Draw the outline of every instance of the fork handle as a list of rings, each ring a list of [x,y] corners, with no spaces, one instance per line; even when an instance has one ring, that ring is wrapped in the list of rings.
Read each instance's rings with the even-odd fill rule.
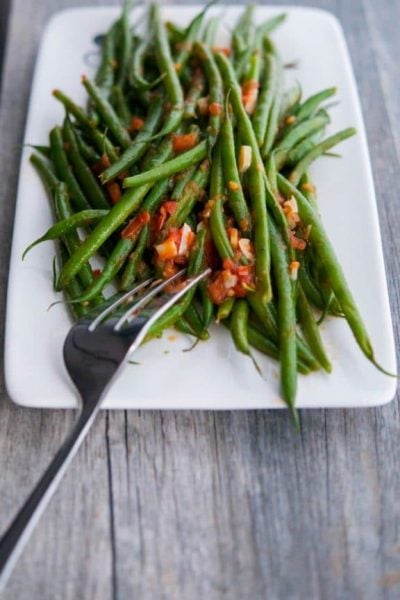
[[[93,402],[89,402],[82,411],[72,431],[61,447],[32,492],[0,540],[0,593],[3,588],[35,526],[58,486],[69,465],[89,430],[100,408],[100,402],[96,398]]]

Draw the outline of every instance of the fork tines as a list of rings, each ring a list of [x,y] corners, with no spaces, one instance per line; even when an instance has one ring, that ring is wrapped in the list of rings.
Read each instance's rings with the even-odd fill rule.
[[[210,274],[211,270],[207,269],[195,277],[186,279],[176,292],[170,293],[165,292],[169,285],[173,283],[185,274],[186,269],[183,269],[169,278],[160,282],[154,278],[150,278],[136,286],[131,290],[121,296],[112,304],[99,314],[89,327],[91,332],[107,317],[111,315],[118,307],[125,303],[129,305],[127,309],[122,315],[114,326],[114,331],[119,331],[122,326],[126,324],[139,315],[142,310],[154,299],[158,296],[156,305],[146,324],[139,338],[143,339],[149,329],[154,322],[200,281]],[[140,340],[135,340],[139,344]]]

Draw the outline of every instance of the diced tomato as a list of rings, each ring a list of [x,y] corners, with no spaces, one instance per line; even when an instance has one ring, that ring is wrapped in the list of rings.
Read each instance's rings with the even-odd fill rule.
[[[173,148],[175,153],[183,152],[189,150],[195,146],[197,142],[198,138],[197,133],[189,133],[187,134],[174,134],[172,137]]]
[[[174,213],[177,207],[178,202],[170,200],[166,200],[161,206],[156,214],[152,220],[151,228],[153,236],[157,236],[157,235],[162,229],[168,217]]]
[[[116,204],[120,199],[122,194],[120,186],[117,182],[111,182],[106,185],[106,188],[112,204]]]
[[[138,131],[143,128],[144,122],[145,121],[141,118],[137,116],[133,116],[131,120],[130,128],[132,132]]]
[[[164,262],[168,260],[173,259],[178,255],[178,251],[176,243],[173,239],[168,239],[163,242],[154,246],[157,253],[159,261]]]
[[[145,224],[149,223],[150,219],[150,213],[146,211],[143,211],[132,219],[124,229],[121,233],[121,239],[135,239],[142,229]]]
[[[109,158],[107,154],[103,153],[102,157],[101,158],[101,163],[103,168],[105,169],[109,167],[110,167],[111,163]]]
[[[208,105],[208,111],[211,116],[218,116],[222,114],[223,108],[221,104],[216,102],[213,102]]]
[[[210,235],[207,235],[205,242],[204,252],[205,254],[205,259],[206,265],[215,271],[220,267],[220,260],[219,256],[212,239]]]
[[[302,239],[298,238],[292,233],[290,237],[290,243],[292,247],[293,248],[301,251],[305,249],[306,247],[306,241]]]
[[[101,270],[99,269],[93,269],[92,272],[94,278],[98,278],[101,274]]]
[[[228,291],[224,284],[222,272],[216,273],[208,285],[208,292],[213,303],[219,305],[227,298],[227,293]]]
[[[248,114],[252,114],[255,108],[257,102],[259,85],[258,81],[254,80],[250,80],[245,82],[242,86],[242,99],[243,105],[245,109]]]

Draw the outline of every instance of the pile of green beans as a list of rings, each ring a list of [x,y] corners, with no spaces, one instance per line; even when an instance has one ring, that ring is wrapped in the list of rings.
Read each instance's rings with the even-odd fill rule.
[[[284,63],[270,35],[286,18],[281,14],[255,27],[254,6],[247,7],[233,30],[230,47],[216,47],[219,19],[208,15],[208,5],[185,28],[163,22],[158,4],[150,6],[146,31],[139,36],[135,11],[130,15],[130,2],[125,2],[120,18],[105,33],[98,70],[93,77],[81,77],[88,96],[87,108],[78,105],[59,89],[53,95],[65,107],[65,122],[51,130],[48,146],[37,146],[31,159],[52,199],[56,223],[27,249],[47,240],[59,240],[59,269],[54,283],[56,291],[62,291],[76,319],[102,300],[107,285],[126,290],[149,275],[166,277],[185,264],[192,275],[208,264],[213,270],[209,283],[203,282],[157,323],[150,335],[160,335],[167,325],[206,341],[212,321],[223,322],[229,329],[237,350],[250,357],[254,348],[280,362],[282,396],[298,425],[295,403],[298,373],[306,375],[320,368],[329,373],[332,368],[318,327],[325,317],[344,316],[365,356],[376,365],[371,342],[320,219],[314,186],[308,174],[310,164],[356,132],[351,128],[325,136],[330,117],[326,103],[336,92],[335,88],[318,91],[304,100],[300,86],[284,91]],[[102,256],[103,267],[94,270],[92,260],[97,255]]]

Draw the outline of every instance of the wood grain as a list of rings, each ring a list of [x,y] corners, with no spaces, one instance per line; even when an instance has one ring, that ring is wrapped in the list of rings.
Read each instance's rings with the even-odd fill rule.
[[[400,422],[398,399],[382,409],[355,410],[301,411],[302,435],[294,435],[288,416],[282,412],[112,412],[100,416],[16,567],[3,598],[7,600],[50,600],[169,599],[176,600],[349,599],[395,599],[400,597]],[[342,21],[351,53],[364,111],[375,179],[396,337],[399,341],[400,257],[398,240],[400,224],[398,181],[400,161],[400,73],[398,68],[400,7],[398,0],[323,0],[306,3],[333,11]],[[0,317],[4,320],[5,293],[20,149],[34,61],[44,22],[59,8],[80,5],[79,0],[12,0],[4,68],[0,127],[1,153],[0,168],[1,193],[0,233],[3,257],[0,266]],[[12,406],[0,379],[0,530],[3,530],[71,426],[73,412],[28,410]]]

